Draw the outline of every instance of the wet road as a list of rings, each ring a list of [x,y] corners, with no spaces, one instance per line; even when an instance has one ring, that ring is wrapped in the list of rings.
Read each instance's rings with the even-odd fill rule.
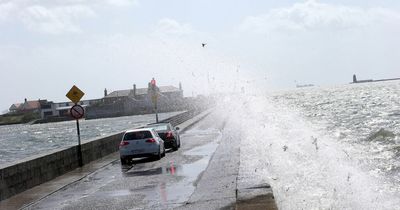
[[[167,151],[167,156],[159,161],[147,159],[135,159],[133,165],[122,166],[118,160],[77,182],[73,183],[26,208],[27,209],[168,209],[172,208],[189,209],[193,208],[200,209],[210,209],[228,207],[235,201],[235,193],[239,156],[238,142],[231,144],[233,140],[227,137],[222,131],[225,126],[225,118],[212,113],[204,119],[181,135],[182,146],[177,152]],[[231,141],[222,141],[227,138]]]

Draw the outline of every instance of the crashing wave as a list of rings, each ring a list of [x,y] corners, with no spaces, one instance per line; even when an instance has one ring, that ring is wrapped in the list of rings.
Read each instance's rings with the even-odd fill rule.
[[[396,145],[394,146],[390,149],[393,153],[394,153],[396,157],[400,157],[400,145]]]
[[[392,132],[384,129],[382,127],[380,130],[371,134],[367,139],[370,141],[385,140],[395,138],[396,135]]]

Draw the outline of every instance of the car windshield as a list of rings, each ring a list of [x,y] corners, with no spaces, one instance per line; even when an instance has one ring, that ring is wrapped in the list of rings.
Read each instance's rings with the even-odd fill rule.
[[[134,132],[130,132],[125,134],[124,139],[125,140],[138,140],[143,139],[152,138],[152,135],[150,131],[138,131]]]

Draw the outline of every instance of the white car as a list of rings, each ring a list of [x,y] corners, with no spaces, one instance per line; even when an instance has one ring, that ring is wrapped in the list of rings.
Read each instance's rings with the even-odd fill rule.
[[[139,129],[130,130],[126,131],[119,146],[120,156],[121,160],[121,164],[126,164],[130,162],[132,158],[143,157],[154,157],[158,160],[165,156],[165,152],[164,141],[160,138],[155,130],[151,128],[143,128]]]

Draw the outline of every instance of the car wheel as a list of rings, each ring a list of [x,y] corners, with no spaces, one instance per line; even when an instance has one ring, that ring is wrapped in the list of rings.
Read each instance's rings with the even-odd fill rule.
[[[162,158],[162,154],[160,150],[162,148],[159,148],[159,152],[155,157],[156,160],[160,160]]]
[[[180,137],[179,140],[178,148],[182,147],[181,146]]]
[[[127,158],[121,158],[121,164],[124,165],[128,164],[129,162]]]
[[[178,144],[177,140],[176,140],[173,145],[172,148],[174,151],[177,151],[179,147]]]
[[[162,155],[162,157],[165,157],[166,156],[166,152],[165,147],[164,147]]]

